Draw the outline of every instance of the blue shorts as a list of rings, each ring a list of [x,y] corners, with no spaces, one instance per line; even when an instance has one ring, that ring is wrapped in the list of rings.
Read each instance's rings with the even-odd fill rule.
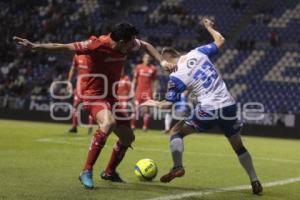
[[[185,122],[187,124],[194,127],[197,131],[202,132],[206,131],[216,126],[220,128],[220,129],[225,135],[228,138],[236,134],[240,131],[242,127],[242,123],[238,120],[237,111],[237,107],[235,103],[234,105],[232,105],[215,110],[205,111],[198,107],[194,110],[192,114]]]

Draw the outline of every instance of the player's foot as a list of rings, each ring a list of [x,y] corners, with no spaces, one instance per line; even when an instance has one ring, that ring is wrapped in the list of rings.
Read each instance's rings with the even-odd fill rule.
[[[258,195],[262,195],[263,191],[263,188],[260,182],[261,181],[256,180],[258,181],[254,181],[251,183],[252,189],[253,194]]]
[[[77,133],[77,128],[75,127],[71,127],[70,130],[69,128],[67,132],[70,133]]]
[[[175,178],[184,176],[185,172],[184,168],[182,167],[175,167],[171,169],[170,172],[164,175],[160,178],[160,181],[166,183],[171,181]]]
[[[147,132],[148,128],[147,130],[147,127],[143,127],[143,131],[146,132]]]
[[[171,129],[169,129],[162,131],[166,134],[169,134],[170,130]]]
[[[103,172],[100,173],[100,177],[104,180],[108,180],[114,182],[125,183],[125,181],[121,179],[121,178],[117,172],[114,172],[110,174],[106,174],[104,170]]]
[[[88,129],[88,135],[91,135],[93,130],[93,128],[91,127],[89,128]]]
[[[88,189],[92,189],[94,186],[92,178],[92,171],[84,170],[86,171],[82,171],[80,174],[79,179],[83,186]]]

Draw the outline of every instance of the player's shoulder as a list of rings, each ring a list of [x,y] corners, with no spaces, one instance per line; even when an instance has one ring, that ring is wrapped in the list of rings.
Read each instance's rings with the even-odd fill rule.
[[[131,46],[131,51],[136,51],[140,49],[142,45],[142,44],[141,40],[140,40],[136,38],[133,40],[132,48]]]
[[[179,73],[189,71],[189,70],[194,68],[197,64],[198,65],[205,55],[201,55],[194,50],[193,50],[180,57],[177,63]]]
[[[196,50],[201,51],[203,49],[210,49],[217,48],[216,44],[213,42],[211,43],[205,44],[200,46],[196,48]]]
[[[107,46],[107,47],[111,46],[111,39],[109,34],[107,35],[102,35],[97,38],[97,39],[101,45],[102,46]]]
[[[210,57],[215,55],[219,53],[219,48],[217,46],[214,42],[200,46],[195,49],[194,50],[194,51],[207,56]]]
[[[90,44],[88,45],[93,47],[93,49],[98,48],[109,48],[111,45],[111,39],[109,35],[101,35],[97,37],[98,36],[91,35],[93,36],[90,36],[87,42]]]

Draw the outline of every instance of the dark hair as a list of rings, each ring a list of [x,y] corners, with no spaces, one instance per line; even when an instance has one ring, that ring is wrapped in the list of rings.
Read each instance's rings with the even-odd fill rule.
[[[116,43],[117,42],[121,40],[122,40],[126,42],[130,41],[133,37],[139,34],[139,31],[132,25],[128,23],[118,23],[120,24],[116,24],[112,29],[111,34],[112,41],[113,39]]]
[[[166,47],[162,49],[162,54],[161,52],[162,55],[166,53],[170,55],[170,56],[174,58],[179,57],[180,57],[180,53],[175,49],[171,47]]]

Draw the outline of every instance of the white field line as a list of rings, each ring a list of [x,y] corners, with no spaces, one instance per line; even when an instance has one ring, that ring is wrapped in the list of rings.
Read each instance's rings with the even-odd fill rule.
[[[88,144],[84,145],[85,144],[76,143],[71,141],[61,140],[49,138],[43,138],[36,140],[39,142],[53,143],[60,144],[77,145],[85,147],[87,147]],[[192,151],[186,151],[183,153],[188,154],[195,154],[203,156],[220,157],[236,158],[236,157],[233,152],[232,155],[226,154],[198,152]],[[296,160],[286,159],[277,158],[265,157],[253,156],[254,159],[258,160],[262,160],[287,163],[292,163],[299,164],[300,162],[300,160]],[[134,150],[143,151],[159,152],[164,153],[168,153],[169,155],[170,151],[167,149],[149,148],[147,147],[134,147]],[[76,139],[79,140],[79,138]]]
[[[251,189],[250,185],[242,185],[238,186],[228,187],[221,188],[211,189],[195,192],[189,192],[172,195],[165,196],[148,199],[145,200],[173,200],[186,198],[193,197],[201,197],[212,194],[219,193],[230,192],[234,192],[244,190]],[[296,178],[292,178],[275,181],[265,183],[262,185],[266,188],[267,187],[271,187],[284,185],[293,183],[300,182],[300,177],[294,177]]]

